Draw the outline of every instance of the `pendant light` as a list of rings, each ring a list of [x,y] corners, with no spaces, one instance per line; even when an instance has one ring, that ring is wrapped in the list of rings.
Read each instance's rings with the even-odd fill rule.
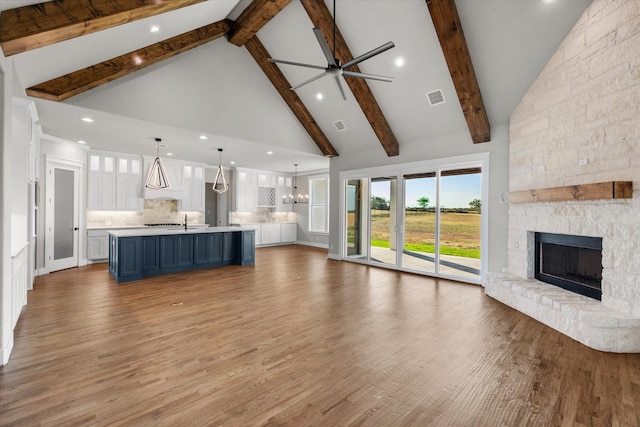
[[[283,204],[290,204],[292,203],[297,204],[301,204],[308,203],[309,199],[309,195],[302,195],[301,193],[297,193],[298,188],[297,185],[297,170],[298,164],[294,164],[294,168],[295,168],[293,180],[292,193],[288,197],[283,195]]]
[[[295,195],[294,203],[308,203],[309,199],[309,198],[308,194],[303,195],[299,192],[296,197]],[[295,169],[294,174],[294,195],[298,190],[298,181],[297,172],[298,164],[294,164]]]
[[[223,149],[218,147],[219,157],[219,165],[214,181],[212,189],[218,193],[225,193],[228,189],[228,185],[225,178],[224,173],[222,166],[221,157]]]
[[[170,184],[164,167],[159,157],[159,148],[165,148],[168,146],[160,144],[161,140],[160,138],[155,138],[156,144],[156,157],[149,171],[145,187],[156,190],[169,188]]]

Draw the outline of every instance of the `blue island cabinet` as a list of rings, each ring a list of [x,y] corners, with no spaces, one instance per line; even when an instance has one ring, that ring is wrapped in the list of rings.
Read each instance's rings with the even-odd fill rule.
[[[193,234],[187,234],[185,235],[163,235],[159,236],[160,242],[160,271],[163,273],[169,273],[189,270],[193,268]]]
[[[238,241],[236,246],[237,254],[237,264],[244,265],[255,265],[255,230],[248,230],[237,234]]]
[[[255,237],[254,230],[245,230],[197,232],[162,234],[153,234],[146,231],[130,231],[110,232],[109,241],[109,272],[118,283],[138,280],[152,275],[185,271],[200,268],[211,268],[234,264],[241,265],[255,265]]]
[[[160,271],[160,251],[159,236],[144,236],[142,239],[142,268],[143,276],[154,274],[158,274]]]
[[[227,233],[211,233],[209,234],[198,234],[194,235],[194,261],[193,259],[194,268],[201,268],[222,265],[223,257],[223,235]]]
[[[119,282],[125,282],[138,280],[142,279],[142,237],[131,237],[117,238],[110,235],[109,248],[109,270],[112,276]]]

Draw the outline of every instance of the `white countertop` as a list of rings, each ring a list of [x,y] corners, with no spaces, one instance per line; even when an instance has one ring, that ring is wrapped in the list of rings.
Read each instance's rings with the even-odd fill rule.
[[[109,231],[109,234],[118,237],[133,237],[144,236],[167,235],[192,234],[228,232],[235,232],[246,231],[239,227],[230,226],[226,227],[201,227],[193,226],[184,231],[184,227],[176,228],[151,227],[132,229],[122,229]]]
[[[130,225],[128,226],[91,226],[86,228],[86,230],[103,230],[122,229],[132,229],[143,228],[147,228],[146,226],[142,225]]]
[[[142,225],[124,225],[120,226],[112,225],[110,226],[91,226],[86,228],[86,230],[102,230],[125,229],[141,229],[152,228],[154,227]],[[196,227],[205,228],[209,226],[208,224],[193,223],[195,224],[189,224],[189,227]],[[157,226],[157,228],[162,228],[162,229],[174,227],[184,227],[179,225],[174,226]]]

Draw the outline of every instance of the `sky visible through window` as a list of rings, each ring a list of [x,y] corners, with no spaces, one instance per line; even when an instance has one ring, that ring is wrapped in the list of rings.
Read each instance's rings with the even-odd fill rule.
[[[469,204],[472,200],[481,198],[481,173],[474,174],[446,176],[441,178],[441,206],[448,208],[469,208]],[[436,198],[435,189],[435,178],[423,178],[419,179],[406,180],[406,186],[405,207],[419,207],[417,200],[422,197],[428,197],[430,201],[429,207],[434,207]],[[378,196],[390,200],[390,181],[371,182],[371,192],[372,196]]]

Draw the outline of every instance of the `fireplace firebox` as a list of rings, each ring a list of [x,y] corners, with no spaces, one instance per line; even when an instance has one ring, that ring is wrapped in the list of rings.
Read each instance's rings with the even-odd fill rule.
[[[535,278],[541,281],[552,284],[576,293],[600,300],[602,295],[601,285],[602,279],[602,238],[535,232]]]

